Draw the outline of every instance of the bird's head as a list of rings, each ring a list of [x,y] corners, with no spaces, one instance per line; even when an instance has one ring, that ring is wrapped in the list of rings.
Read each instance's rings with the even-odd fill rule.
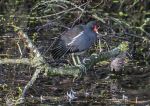
[[[96,33],[98,33],[98,25],[97,21],[91,21],[86,24],[86,28],[87,28],[95,32]]]

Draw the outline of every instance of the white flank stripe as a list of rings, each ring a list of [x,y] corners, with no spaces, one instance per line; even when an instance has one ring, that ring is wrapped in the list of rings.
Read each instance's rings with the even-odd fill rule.
[[[82,35],[84,31],[80,32],[79,34],[73,38],[73,40],[69,43],[67,44],[70,45],[76,40],[76,39]]]

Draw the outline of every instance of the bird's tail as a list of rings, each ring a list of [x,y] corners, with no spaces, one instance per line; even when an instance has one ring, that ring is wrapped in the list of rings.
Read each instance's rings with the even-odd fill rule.
[[[58,59],[59,59],[66,54],[68,50],[67,49],[65,43],[61,38],[62,37],[58,37],[54,42],[51,48],[51,54],[54,60],[55,58],[55,60]]]

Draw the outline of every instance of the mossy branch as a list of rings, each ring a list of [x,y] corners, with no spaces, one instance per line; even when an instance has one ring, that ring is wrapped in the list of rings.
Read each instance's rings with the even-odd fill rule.
[[[86,63],[84,64],[87,69],[89,69],[95,65],[97,63],[101,61],[103,61],[109,59],[118,55],[128,50],[128,42],[122,42],[122,44],[121,44],[116,48],[114,48],[114,49],[107,52],[102,52],[98,54],[92,54],[89,58],[85,59],[88,60],[84,62]]]

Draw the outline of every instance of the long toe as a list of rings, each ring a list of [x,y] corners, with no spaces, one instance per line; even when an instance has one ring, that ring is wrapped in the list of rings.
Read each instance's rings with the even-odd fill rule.
[[[87,74],[86,70],[87,72],[87,68],[84,66],[86,65],[80,64],[75,65],[80,68],[82,72],[82,73],[86,73]]]

